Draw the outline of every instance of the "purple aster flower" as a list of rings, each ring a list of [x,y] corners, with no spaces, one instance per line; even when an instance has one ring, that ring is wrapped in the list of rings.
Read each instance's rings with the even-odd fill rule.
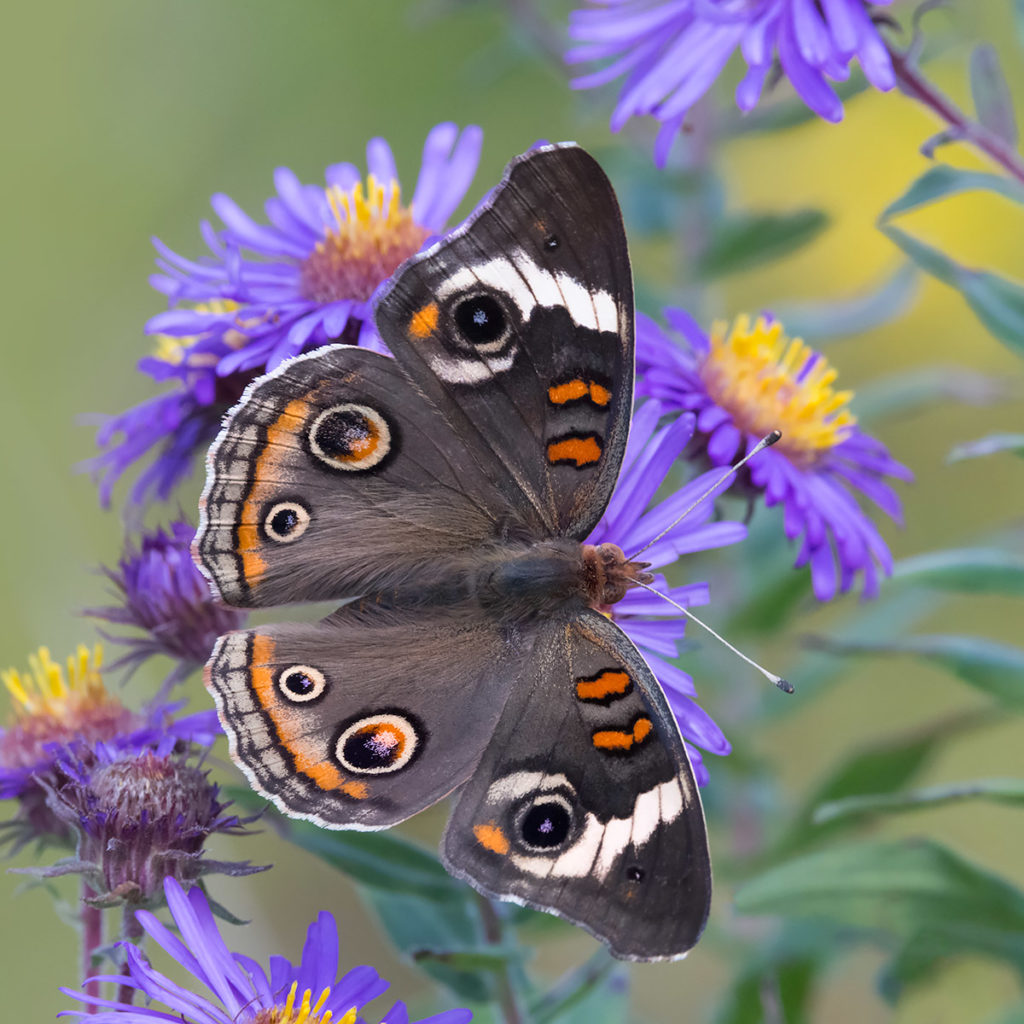
[[[747,529],[739,522],[713,521],[714,500],[704,500],[678,524],[670,525],[723,476],[721,469],[702,474],[658,503],[651,502],[693,437],[695,424],[692,416],[678,417],[674,422],[658,427],[665,409],[658,401],[646,401],[634,415],[621,473],[605,514],[585,543],[591,544],[616,543],[629,556],[645,548],[641,558],[655,569],[672,563],[681,555],[735,543],[745,538]],[[633,588],[608,612],[639,648],[661,684],[686,742],[699,783],[706,784],[708,777],[701,757],[692,744],[719,755],[729,754],[731,746],[715,722],[696,702],[696,691],[691,677],[668,660],[678,657],[678,643],[685,634],[685,621],[671,605],[642,588]],[[653,587],[687,608],[708,603],[708,584],[699,582],[671,588],[663,575],[656,574]],[[655,541],[659,534],[671,526],[666,534]]]
[[[100,670],[102,652],[98,644],[93,652],[81,644],[64,668],[53,660],[45,647],[29,658],[30,671],[5,670],[0,677],[14,701],[14,714],[7,728],[0,729],[0,799],[15,799],[19,805],[15,817],[4,824],[18,846],[32,840],[68,845],[72,835],[66,823],[56,816],[47,801],[48,790],[63,777],[62,761],[70,757],[89,764],[100,745],[115,750],[135,750],[148,745],[155,746],[168,736],[183,743],[210,744],[221,731],[214,711],[205,711],[174,720],[175,705],[153,703],[142,713],[130,710],[105,687]]]
[[[253,821],[224,813],[229,804],[219,799],[219,787],[209,780],[208,773],[196,763],[194,748],[182,745],[171,735],[154,746],[144,742],[128,748],[99,744],[84,758],[69,757],[60,762],[58,779],[43,783],[52,813],[77,836],[75,856],[50,867],[27,869],[40,878],[79,873],[91,892],[89,903],[103,907],[124,904],[144,907],[162,899],[165,878],[191,882],[213,871],[237,876],[266,870],[246,863],[213,861],[203,857],[203,846],[211,833],[245,834],[244,825]]]
[[[214,438],[222,416],[253,378],[291,356],[336,340],[382,348],[372,322],[372,295],[400,264],[443,230],[466,193],[476,170],[482,142],[481,129],[442,123],[428,133],[417,183],[410,204],[403,204],[394,158],[386,140],[374,139],[367,146],[368,175],[365,181],[353,163],[328,166],[325,185],[303,185],[290,169],[278,168],[274,176],[276,194],[265,203],[266,224],[255,221],[225,194],[215,194],[210,203],[224,226],[219,230],[204,221],[200,230],[209,253],[197,262],[184,258],[156,240],[160,270],[151,283],[168,297],[171,308],[148,321],[147,332],[159,336],[156,354],[141,360],[138,367],[157,381],[173,381],[173,390],[102,422],[96,443],[107,450],[87,464],[101,479],[101,501],[108,504],[114,483],[129,466],[156,448],[156,459],[134,484],[130,499],[140,503],[152,495],[164,500],[191,466],[193,453]]]
[[[745,113],[757,104],[768,76],[777,65],[807,106],[826,121],[837,122],[843,117],[842,103],[828,81],[846,81],[851,60],[856,57],[871,85],[887,91],[896,83],[890,56],[865,0],[592,0],[593,5],[570,15],[569,35],[579,43],[565,54],[568,63],[599,62],[598,69],[573,81],[574,88],[591,88],[626,76],[611,122],[612,129],[618,131],[630,117],[651,114],[662,124],[655,150],[656,163],[663,166],[672,143],[691,107],[704,95],[738,48],[749,69],[736,90],[736,103]]]
[[[683,310],[667,309],[665,318],[687,343],[685,349],[647,317],[638,317],[637,354],[641,393],[655,397],[671,408],[695,413],[700,452],[712,466],[725,466],[750,450],[761,437],[778,427],[783,439],[748,463],[738,481],[751,497],[763,496],[766,506],[783,505],[785,535],[791,540],[802,538],[796,566],[810,565],[814,594],[822,602],[850,589],[861,574],[865,598],[878,595],[879,571],[889,574],[892,563],[889,549],[857,500],[864,496],[899,523],[902,503],[883,477],[912,480],[912,472],[892,458],[883,444],[860,429],[848,408],[852,393],[833,390],[836,373],[824,358],[797,339],[789,340],[779,322],[761,317],[753,324],[741,315],[730,330],[725,323],[714,324],[709,338]]]
[[[244,612],[227,607],[212,598],[208,584],[193,562],[190,551],[195,529],[185,521],[175,521],[166,530],[158,529],[143,534],[136,545],[129,544],[116,569],[103,569],[118,593],[118,604],[89,610],[87,614],[115,624],[134,627],[144,635],[109,638],[114,642],[126,646],[129,650],[116,664],[136,667],[152,655],[163,654],[180,663],[170,679],[172,683],[206,662],[218,636],[243,626],[246,617]]]
[[[169,878],[165,884],[166,899],[180,938],[147,911],[137,911],[136,918],[148,936],[193,977],[186,988],[157,971],[138,948],[131,944],[123,944],[127,974],[97,979],[140,991],[150,1003],[145,1008],[64,989],[65,993],[95,1009],[94,1013],[71,1011],[61,1016],[74,1016],[98,1024],[152,1024],[168,1021],[190,1024],[362,1024],[361,1010],[389,987],[371,966],[358,966],[339,976],[339,943],[337,925],[332,915],[322,911],[310,926],[299,963],[293,964],[283,957],[272,957],[268,971],[251,958],[230,951],[223,939],[206,898],[197,887],[185,893],[177,882]],[[473,1018],[468,1010],[451,1010],[425,1019],[418,1024],[465,1024]],[[399,1001],[385,1016],[381,1024],[408,1024],[407,1008]]]

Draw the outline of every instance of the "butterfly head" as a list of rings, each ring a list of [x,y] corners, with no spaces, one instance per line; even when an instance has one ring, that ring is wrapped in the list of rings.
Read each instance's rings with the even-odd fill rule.
[[[620,601],[631,587],[641,583],[648,584],[653,582],[653,576],[644,571],[650,563],[632,561],[627,558],[621,548],[611,542],[598,545],[583,545],[584,577],[584,587],[589,604],[596,609],[601,610]]]

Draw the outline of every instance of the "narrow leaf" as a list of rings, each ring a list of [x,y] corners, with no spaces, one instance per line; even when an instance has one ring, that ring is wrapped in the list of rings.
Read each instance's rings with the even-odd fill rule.
[[[809,796],[795,815],[786,831],[773,847],[767,859],[774,861],[813,844],[817,845],[844,829],[847,823],[841,820],[820,821],[815,814],[821,805],[839,803],[865,793],[871,793],[879,796],[896,793],[904,787],[927,766],[937,751],[951,738],[988,723],[991,719],[989,714],[959,715],[938,720],[925,727],[890,738],[858,751],[835,766]]]
[[[1012,179],[993,173],[961,169],[945,164],[935,164],[915,180],[904,193],[882,211],[879,220],[883,222],[914,209],[962,192],[980,190],[993,192],[1020,204],[1024,204],[1024,186]]]
[[[878,377],[858,389],[855,404],[855,411],[860,422],[878,421],[893,415],[906,416],[922,408],[941,402],[984,406],[1009,397],[1012,391],[1004,378],[988,375],[964,366],[923,366]]]
[[[824,637],[814,637],[811,643],[819,649],[842,655],[903,654],[914,655],[941,667],[1007,705],[1024,708],[1024,650],[975,636],[939,634],[900,638],[882,642],[862,641],[841,641]]]
[[[429,900],[443,901],[468,898],[466,888],[448,875],[435,856],[418,846],[400,837],[394,832],[356,832],[327,830],[306,822],[286,818],[275,811],[268,811],[265,819],[284,837],[364,885],[389,891],[413,894]],[[260,809],[266,802],[250,790],[234,787],[230,791],[234,801],[247,809]]]
[[[700,259],[697,270],[702,278],[711,278],[748,269],[786,256],[812,241],[827,227],[830,218],[821,210],[805,209],[786,214],[765,213],[735,216],[724,221],[718,228]]]
[[[978,119],[985,127],[1011,145],[1017,145],[1018,133],[1011,93],[1000,65],[997,53],[990,44],[980,44],[973,50],[970,60],[970,80],[972,94]]]
[[[898,561],[893,567],[892,580],[935,587],[940,589],[975,593],[991,593],[1024,596],[1024,556],[994,548],[963,548],[931,552]]]
[[[767,913],[826,920],[831,923],[887,932],[934,960],[957,952],[976,951],[1001,956],[1024,970],[1024,895],[1008,882],[933,841],[913,840],[902,842],[882,841],[850,844],[792,859],[741,887],[736,896],[736,906],[742,913],[761,914]]]
[[[943,253],[890,224],[883,224],[880,229],[923,269],[941,281],[959,290],[975,314],[993,335],[1018,354],[1024,354],[1024,286],[986,271],[970,269],[957,263]]]
[[[821,302],[775,306],[773,311],[790,336],[798,336],[817,344],[833,339],[852,336],[872,330],[894,319],[909,309],[918,292],[919,273],[913,263],[905,262],[889,277],[861,294]]]
[[[990,435],[974,441],[960,444],[951,449],[947,461],[952,462],[1004,452],[1010,452],[1019,456],[1024,456],[1024,434],[1005,433]]]
[[[978,799],[989,800],[996,803],[1016,805],[1024,804],[1024,779],[984,779],[961,783],[937,785],[903,793],[859,795],[823,804],[814,812],[814,822],[824,823],[847,818],[856,818],[883,813],[894,813],[931,808],[940,805]]]

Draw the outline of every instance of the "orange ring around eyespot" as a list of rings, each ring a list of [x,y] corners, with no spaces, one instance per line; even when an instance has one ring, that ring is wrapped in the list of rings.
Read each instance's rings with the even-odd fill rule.
[[[363,471],[375,467],[386,457],[391,447],[391,430],[387,421],[381,413],[371,407],[355,403],[343,403],[324,410],[314,419],[308,430],[308,439],[311,450],[315,457],[332,468],[348,471]],[[349,417],[346,424],[330,424],[330,417]],[[338,435],[331,438],[319,435],[332,427]],[[344,446],[345,451],[331,451],[331,443]]]

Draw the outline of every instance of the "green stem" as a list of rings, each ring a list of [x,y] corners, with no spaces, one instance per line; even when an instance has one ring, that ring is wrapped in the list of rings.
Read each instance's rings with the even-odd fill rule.
[[[507,963],[498,971],[499,1002],[504,1024],[523,1024],[524,1019],[520,1010]],[[490,900],[477,893],[477,900],[484,931],[484,937],[488,944],[499,945],[503,944],[502,922]]]
[[[954,102],[923,76],[921,72],[906,54],[890,47],[890,53],[898,84],[903,93],[922,104],[952,129],[956,139],[967,143],[980,151],[1001,167],[1013,178],[1024,183],[1024,160],[1009,142],[965,114]]]

